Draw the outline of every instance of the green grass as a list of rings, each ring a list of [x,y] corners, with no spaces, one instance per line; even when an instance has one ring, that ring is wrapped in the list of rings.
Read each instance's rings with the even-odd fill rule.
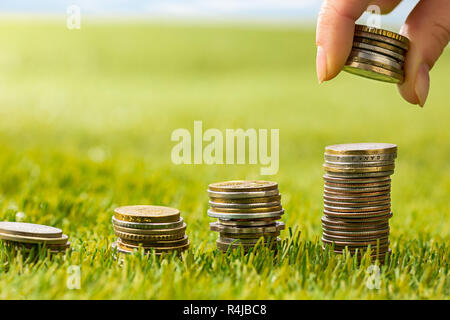
[[[448,80],[450,53],[448,49],[432,71],[432,86],[428,102],[424,109],[409,105],[401,99],[394,85],[384,84],[345,74],[319,87],[315,79],[314,30],[291,27],[200,26],[134,23],[85,22],[80,31],[67,31],[64,21],[4,20],[0,25],[0,220],[14,221],[17,212],[24,212],[26,221],[60,227],[69,235],[74,251],[63,259],[40,258],[35,262],[27,262],[19,256],[13,259],[3,247],[0,252],[0,299],[233,299],[237,298],[272,299],[448,299],[450,293],[449,242],[450,146]],[[354,260],[321,251],[322,169],[324,147],[329,144],[362,141],[392,142],[399,145],[396,173],[393,177],[391,233],[392,260],[381,269],[381,289],[372,291],[366,287],[369,262],[366,258],[359,266]],[[279,184],[286,213],[283,220],[294,235],[287,230],[281,233],[286,245],[276,257],[262,249],[248,256],[219,254],[215,250],[216,233],[209,232],[207,185],[212,182],[249,178],[276,180]],[[177,128],[188,128],[192,133],[194,120],[202,120],[204,128],[280,128],[280,170],[276,176],[259,176],[259,165],[187,165],[175,166],[170,160],[170,133]],[[110,218],[115,207],[128,204],[160,204],[179,208],[187,222],[191,248],[183,259],[128,256],[122,266],[113,259],[110,246],[114,239]],[[81,265],[81,290],[69,290],[66,285],[69,265]],[[298,239],[295,230],[302,231]]]

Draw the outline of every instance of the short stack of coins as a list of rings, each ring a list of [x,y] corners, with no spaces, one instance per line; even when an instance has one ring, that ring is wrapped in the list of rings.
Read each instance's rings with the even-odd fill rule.
[[[409,48],[409,39],[394,32],[361,25],[356,25],[355,30],[352,50],[347,60],[344,70],[350,73],[376,80],[393,83],[401,83],[404,79],[404,64],[406,55]]]
[[[208,216],[219,220],[210,224],[210,230],[219,232],[220,235],[216,242],[217,249],[226,253],[229,249],[240,248],[246,253],[258,243],[263,244],[268,247],[275,250],[281,241],[279,237],[280,231],[284,229],[284,223],[278,221],[284,213],[281,203],[281,196],[276,182],[262,181],[230,181],[210,184],[208,190],[210,208],[208,211]],[[264,242],[260,241],[262,236]]]
[[[394,173],[395,159],[397,155],[397,145],[385,143],[356,143],[354,144],[345,144],[333,145],[325,147],[324,180],[324,215],[322,219],[323,234],[322,239],[324,245],[334,245],[335,253],[342,253],[345,248],[353,255],[357,250],[360,254],[366,252],[369,245],[372,249],[372,257],[383,263],[386,253],[390,252],[389,245],[389,220],[392,216],[390,195],[391,187],[391,181],[390,176]]]
[[[164,253],[171,253],[175,251],[179,254],[184,251],[189,247],[189,240],[185,233],[186,229],[186,224],[180,214],[179,210],[169,207],[145,205],[136,205],[132,206],[124,206],[115,209],[112,221],[115,235],[119,238],[113,244],[113,248],[122,253],[131,253],[138,249],[143,249],[146,254],[153,252],[157,255]]]
[[[30,252],[33,248],[37,249],[41,247],[47,248],[51,254],[65,253],[66,249],[70,248],[70,244],[68,241],[68,236],[64,234],[62,230],[54,227],[44,225],[18,222],[0,222],[0,238],[8,247],[23,248]]]

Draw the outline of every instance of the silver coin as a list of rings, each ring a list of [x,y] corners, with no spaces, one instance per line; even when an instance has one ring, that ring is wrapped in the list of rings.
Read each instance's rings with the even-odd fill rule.
[[[394,169],[389,171],[372,172],[366,173],[356,173],[336,172],[326,171],[326,174],[331,177],[335,177],[340,178],[344,177],[347,178],[359,178],[380,177],[384,177],[392,175],[394,173]]]
[[[255,234],[273,233],[278,232],[285,229],[285,224],[281,222],[276,222],[275,226],[259,227],[231,227],[222,225],[218,222],[210,223],[210,229],[217,232],[235,234]]]
[[[366,187],[362,188],[354,187],[332,187],[325,184],[324,187],[325,190],[333,191],[338,192],[355,193],[372,192],[383,191],[387,191],[391,189],[391,185],[387,185],[378,187]]]
[[[257,198],[261,197],[278,196],[279,194],[278,188],[277,190],[262,191],[246,192],[220,192],[212,191],[208,190],[208,194],[211,198],[232,199],[236,199]]]
[[[369,44],[356,41],[353,42],[353,47],[356,48],[368,51],[370,51],[385,55],[395,59],[396,60],[402,63],[404,63],[405,59],[405,55],[401,54],[398,53],[388,49],[378,46],[371,45]]]
[[[62,235],[62,230],[54,227],[44,225],[28,223],[16,222],[8,222],[0,222],[0,233],[13,235],[20,236],[41,237],[46,238],[60,238]]]
[[[263,218],[278,217],[284,214],[284,209],[282,210],[273,212],[257,213],[222,213],[216,212],[209,210],[207,211],[209,217],[223,219],[231,219],[229,220],[238,219],[254,219]]]
[[[369,161],[363,162],[345,162],[339,161],[341,162],[325,160],[325,163],[330,166],[340,168],[338,167],[350,168],[371,167],[375,167],[390,166],[395,165],[395,161],[375,161],[367,162]]]
[[[272,207],[281,206],[281,202],[277,201],[276,202],[258,203],[249,203],[245,204],[239,203],[221,203],[209,201],[209,205],[214,208],[233,208],[240,209],[257,208]]]
[[[137,229],[172,229],[182,227],[184,222],[182,217],[180,217],[180,220],[175,222],[163,223],[140,223],[124,221],[119,220],[114,217],[112,217],[112,221],[113,225],[114,225],[126,228]]]
[[[220,224],[225,225],[223,226],[238,227],[262,227],[275,226],[276,224],[276,219],[280,219],[282,217],[276,217],[272,218],[258,221],[253,220],[239,221],[233,220],[219,219]]]
[[[326,154],[325,152],[324,158],[326,161],[337,162],[347,162],[354,163],[366,162],[387,161],[394,161],[397,157],[397,153],[380,154],[356,155],[334,155]]]
[[[147,229],[129,228],[115,225],[113,226],[114,230],[115,231],[116,231],[138,235],[152,235],[156,236],[161,235],[166,235],[179,234],[184,232],[186,228],[186,224],[184,223],[179,227],[168,229]]]

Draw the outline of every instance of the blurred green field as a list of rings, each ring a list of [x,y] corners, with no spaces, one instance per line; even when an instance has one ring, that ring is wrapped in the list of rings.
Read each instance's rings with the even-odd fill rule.
[[[294,27],[215,25],[182,25],[97,21],[83,22],[81,30],[67,31],[64,21],[3,19],[0,26],[0,219],[14,221],[18,211],[25,214],[24,221],[59,226],[69,235],[74,251],[64,259],[41,259],[37,264],[25,263],[19,258],[10,261],[4,248],[0,252],[0,299],[349,299],[449,299],[450,207],[450,107],[448,73],[450,69],[450,51],[446,51],[432,72],[432,86],[429,99],[424,109],[404,103],[394,86],[343,74],[333,81],[318,86],[315,74],[314,30]],[[399,151],[392,193],[391,246],[394,258],[382,269],[380,290],[369,290],[366,285],[368,260],[359,267],[352,259],[321,252],[322,174],[323,150],[327,144],[365,141],[397,143]],[[214,251],[217,233],[209,232],[207,184],[230,179],[269,179],[279,182],[287,227],[301,229],[300,241],[294,241],[276,259],[262,251],[250,256],[225,256]],[[260,165],[174,165],[171,161],[171,132],[179,127],[193,130],[193,120],[202,120],[204,128],[280,129],[280,169],[276,176],[259,176]],[[110,218],[114,207],[128,204],[160,204],[179,208],[187,222],[191,248],[185,258],[149,259],[138,255],[128,257],[121,267],[112,257],[110,246],[114,239]],[[69,290],[66,285],[69,265],[81,265],[81,290]],[[291,240],[288,229],[281,236]]]

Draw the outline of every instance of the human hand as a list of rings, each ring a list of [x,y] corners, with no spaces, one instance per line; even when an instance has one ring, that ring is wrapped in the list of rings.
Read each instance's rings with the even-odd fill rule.
[[[450,39],[450,0],[421,0],[409,15],[400,33],[410,39],[410,47],[405,60],[405,81],[397,86],[404,99],[413,104],[418,104],[423,107],[428,95],[430,84],[429,72],[442,53]],[[324,0],[318,19],[316,36],[317,54],[316,64],[319,83],[332,79],[343,69],[352,47],[355,21],[362,15],[369,5],[378,5],[383,13],[390,13],[402,0]]]

